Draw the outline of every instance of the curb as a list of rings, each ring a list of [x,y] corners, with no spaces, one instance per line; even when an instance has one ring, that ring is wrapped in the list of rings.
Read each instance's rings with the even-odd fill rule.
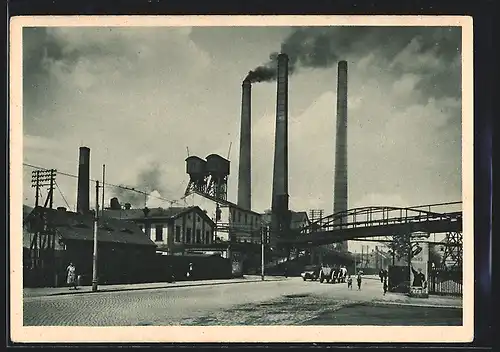
[[[132,291],[151,290],[168,289],[190,287],[196,287],[214,285],[220,285],[237,284],[257,282],[262,282],[261,280],[247,280],[245,281],[241,280],[239,281],[226,282],[210,283],[188,284],[183,284],[172,286],[166,286],[144,287],[130,288],[112,289],[104,289],[96,291],[73,291],[53,293],[29,296],[24,296],[23,299],[30,298],[50,297],[57,296],[73,295],[90,294],[106,293],[119,292]],[[267,279],[263,281],[267,282],[284,281],[279,279]]]
[[[416,307],[437,308],[452,309],[463,309],[463,307],[462,306],[452,305],[440,305],[436,304],[416,303],[398,302],[390,301],[372,301],[367,303],[374,305],[380,305],[378,306],[387,305],[405,306]]]

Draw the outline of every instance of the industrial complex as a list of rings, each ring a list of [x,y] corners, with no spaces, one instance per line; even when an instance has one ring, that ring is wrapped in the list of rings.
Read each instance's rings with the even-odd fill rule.
[[[64,284],[64,272],[69,260],[73,261],[81,271],[82,280],[89,282],[92,276],[92,245],[97,237],[97,250],[106,260],[97,261],[99,281],[109,283],[127,283],[165,281],[174,273],[178,280],[233,277],[247,273],[276,272],[285,266],[291,268],[306,264],[348,265],[351,271],[361,268],[374,272],[396,264],[395,251],[389,252],[387,244],[396,236],[409,235],[409,243],[414,233],[446,233],[446,240],[442,243],[443,263],[461,268],[461,211],[434,211],[436,205],[419,205],[411,208],[371,207],[360,209],[348,209],[348,157],[347,153],[348,99],[348,61],[338,61],[336,131],[325,131],[335,137],[335,151],[324,151],[335,154],[332,190],[332,215],[325,215],[324,210],[290,209],[289,202],[290,193],[288,171],[288,111],[289,59],[286,53],[280,53],[276,59],[276,109],[272,193],[270,210],[263,213],[252,208],[252,80],[247,78],[242,82],[240,142],[237,195],[228,195],[228,179],[230,175],[230,161],[218,154],[210,154],[205,157],[190,155],[185,159],[186,172],[189,182],[182,197],[186,205],[166,208],[135,208],[115,197],[101,210],[98,203],[93,210],[90,204],[91,181],[90,176],[90,148],[80,147],[79,154],[76,213],[64,208],[53,209],[50,192],[44,206],[38,203],[38,192],[34,209],[25,207],[23,236],[24,256],[24,282],[26,286],[59,286]],[[360,258],[348,252],[347,240],[363,240],[380,241],[380,248]],[[34,177],[34,187],[41,187],[55,176],[37,173]],[[194,265],[194,276],[187,275]]]

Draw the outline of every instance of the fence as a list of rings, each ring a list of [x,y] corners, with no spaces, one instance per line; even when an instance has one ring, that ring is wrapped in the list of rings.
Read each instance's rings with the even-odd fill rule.
[[[430,271],[428,280],[429,294],[440,295],[450,295],[459,296],[463,294],[462,273],[461,268],[451,268],[441,267],[431,269]],[[409,290],[409,271],[407,266],[389,266],[389,291],[394,292],[407,293]]]
[[[462,295],[463,291],[462,272],[461,268],[455,268],[451,269],[443,267],[445,268],[435,268],[431,269],[429,277],[429,294],[446,295]]]

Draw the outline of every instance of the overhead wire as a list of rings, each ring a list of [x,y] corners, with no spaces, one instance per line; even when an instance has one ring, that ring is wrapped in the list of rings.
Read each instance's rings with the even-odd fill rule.
[[[150,197],[168,202],[171,204],[179,204],[180,199],[173,200],[153,195],[141,190],[135,189],[135,187],[130,187],[122,185],[118,185],[107,182],[105,182],[104,185],[114,187],[121,189],[130,191],[149,196]],[[23,165],[29,167],[42,170],[50,170],[50,169],[35,165],[23,162]],[[56,174],[59,174],[65,176],[75,178],[79,177],[76,175],[56,170]],[[92,182],[96,182],[99,180],[89,179]],[[101,184],[103,182],[99,181]]]
[[[64,201],[68,208],[68,209],[72,209],[71,208],[66,199],[58,184],[56,183],[58,182],[54,182],[56,186]]]

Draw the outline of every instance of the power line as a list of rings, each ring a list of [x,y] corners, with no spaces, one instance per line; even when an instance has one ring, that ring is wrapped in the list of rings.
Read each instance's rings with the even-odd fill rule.
[[[152,195],[144,191],[138,190],[132,187],[122,186],[124,185],[118,185],[110,183],[104,183],[104,185],[114,187],[121,189],[130,191],[149,196],[150,197],[168,202],[172,204],[178,204],[180,200],[180,199],[176,200],[172,200]],[[49,169],[42,167],[23,162],[23,165],[33,168],[43,170],[49,170]],[[74,178],[78,178],[78,176],[76,175],[63,172],[57,170],[56,173],[62,175]],[[97,180],[92,179],[88,179],[92,182],[97,182]]]
[[[68,209],[72,209],[71,208],[63,194],[58,184],[57,183],[56,181],[55,184],[58,190],[62,197],[68,208]]]

